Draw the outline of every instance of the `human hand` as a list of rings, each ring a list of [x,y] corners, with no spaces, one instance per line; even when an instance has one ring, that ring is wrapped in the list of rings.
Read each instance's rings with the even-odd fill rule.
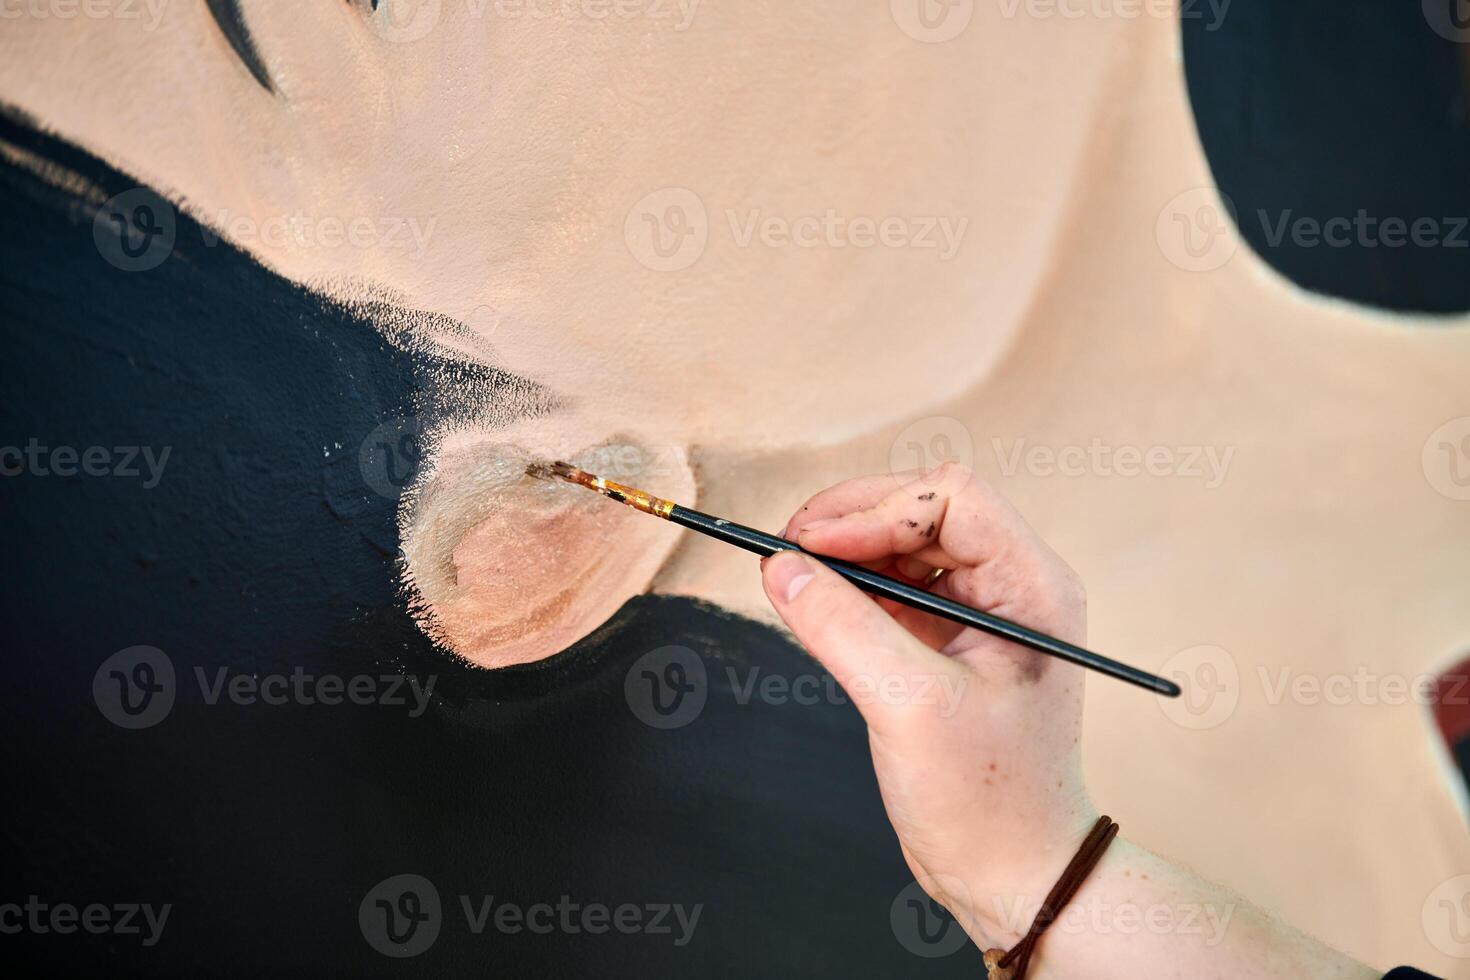
[[[865,594],[824,566],[797,552],[766,558],[762,574],[768,598],[795,635],[847,691],[867,722],[873,760],[886,809],[915,878],[963,924],[981,946],[1011,943],[1030,922],[1003,921],[1006,911],[1043,897],[1097,817],[1083,788],[1079,743],[1084,681],[1083,669],[980,632]],[[1085,594],[1079,579],[990,485],[963,468],[949,464],[926,474],[878,475],[848,480],[814,496],[792,517],[783,534],[809,551],[852,561],[894,577],[921,584],[934,568],[946,570],[931,591],[1079,645],[1085,643]]]
[[[803,644],[843,686],[863,714],[884,804],[916,880],[954,915],[980,948],[1011,948],[1029,928],[1034,911],[1075,854],[1097,816],[1082,785],[1080,731],[1084,676],[1082,668],[860,592],[837,574],[801,553],[784,552],[763,561],[763,584],[777,611]],[[1080,645],[1085,641],[1085,594],[1077,577],[993,488],[961,467],[949,465],[927,474],[880,475],[843,482],[811,498],[790,520],[784,534],[808,551],[845,559],[915,583],[944,568],[932,591]],[[1382,975],[1186,870],[1125,840],[1116,840],[1069,905],[1082,918],[1054,925],[1027,977],[1112,980],[1145,976],[1235,976],[1367,980]]]

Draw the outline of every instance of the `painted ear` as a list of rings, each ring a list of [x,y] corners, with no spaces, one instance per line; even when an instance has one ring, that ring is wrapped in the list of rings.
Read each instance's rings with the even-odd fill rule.
[[[596,629],[631,598],[646,591],[679,539],[676,527],[569,484],[534,479],[524,473],[531,460],[568,455],[527,431],[520,438],[505,434],[448,436],[439,443],[431,469],[399,514],[405,579],[414,613],[422,628],[440,645],[478,666],[498,667],[544,659],[561,651]],[[571,456],[573,464],[681,503],[694,501],[694,481],[683,449],[655,450],[617,440]]]

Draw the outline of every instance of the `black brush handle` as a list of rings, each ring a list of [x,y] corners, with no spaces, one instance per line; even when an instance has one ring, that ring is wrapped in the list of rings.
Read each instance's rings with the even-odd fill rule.
[[[668,518],[672,522],[766,557],[781,551],[802,551],[833,570],[864,591],[1002,638],[1116,678],[1168,697],[1178,697],[1182,690],[1174,682],[1031,629],[1006,619],[986,613],[845,561],[812,553],[783,538],[674,504]]]

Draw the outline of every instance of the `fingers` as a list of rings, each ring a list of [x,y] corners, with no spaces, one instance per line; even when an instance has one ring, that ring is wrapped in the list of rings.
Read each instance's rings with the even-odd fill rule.
[[[950,574],[927,586],[935,593],[987,611],[996,611],[1066,638],[1076,632],[1077,610],[1086,607],[1075,574],[1036,534],[1007,501],[985,481],[961,467],[950,464],[929,472],[867,477],[845,482],[817,495],[793,519],[794,537],[806,550],[859,563],[919,581],[933,569],[946,569]],[[934,649],[953,656],[979,646],[994,646],[996,641],[953,623],[885,602],[881,605],[910,634]]]
[[[1034,548],[1040,541],[1010,504],[983,480],[963,468],[948,464],[936,471],[897,487],[893,476],[868,477],[842,484],[814,497],[794,521],[797,541],[808,550],[863,563],[892,555],[909,556],[921,564],[946,568],[975,566],[1022,547]]]
[[[852,561],[871,561],[894,555],[912,555],[939,542],[939,533],[948,502],[934,493],[926,493],[917,498],[904,489],[897,489],[874,506],[845,515],[809,524],[798,533],[797,540],[804,548]]]
[[[937,571],[944,571],[919,558],[910,555],[898,557],[894,564],[896,569],[905,577],[927,587],[933,584],[930,576]]]
[[[791,518],[782,535],[792,541],[801,529],[817,521],[843,516],[849,513],[871,507],[901,485],[898,478],[890,474],[878,474],[848,480],[828,488],[811,497]]]
[[[765,560],[762,567],[763,585],[775,609],[805,648],[831,673],[862,712],[869,726],[879,731],[894,724],[905,711],[933,697],[936,683],[944,690],[953,690],[965,676],[965,667],[927,648],[861,591],[815,560],[796,552],[783,552]]]

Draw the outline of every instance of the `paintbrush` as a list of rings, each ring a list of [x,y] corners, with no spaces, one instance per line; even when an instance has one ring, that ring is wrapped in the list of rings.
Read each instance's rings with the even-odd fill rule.
[[[560,461],[552,463],[531,463],[526,474],[542,480],[562,480],[590,489],[622,504],[766,557],[781,551],[800,551],[825,565],[867,593],[1006,639],[1048,655],[1057,657],[1169,697],[1178,697],[1182,690],[1176,683],[1007,620],[845,561],[809,552],[784,538],[699,512],[634,488],[608,481]]]

